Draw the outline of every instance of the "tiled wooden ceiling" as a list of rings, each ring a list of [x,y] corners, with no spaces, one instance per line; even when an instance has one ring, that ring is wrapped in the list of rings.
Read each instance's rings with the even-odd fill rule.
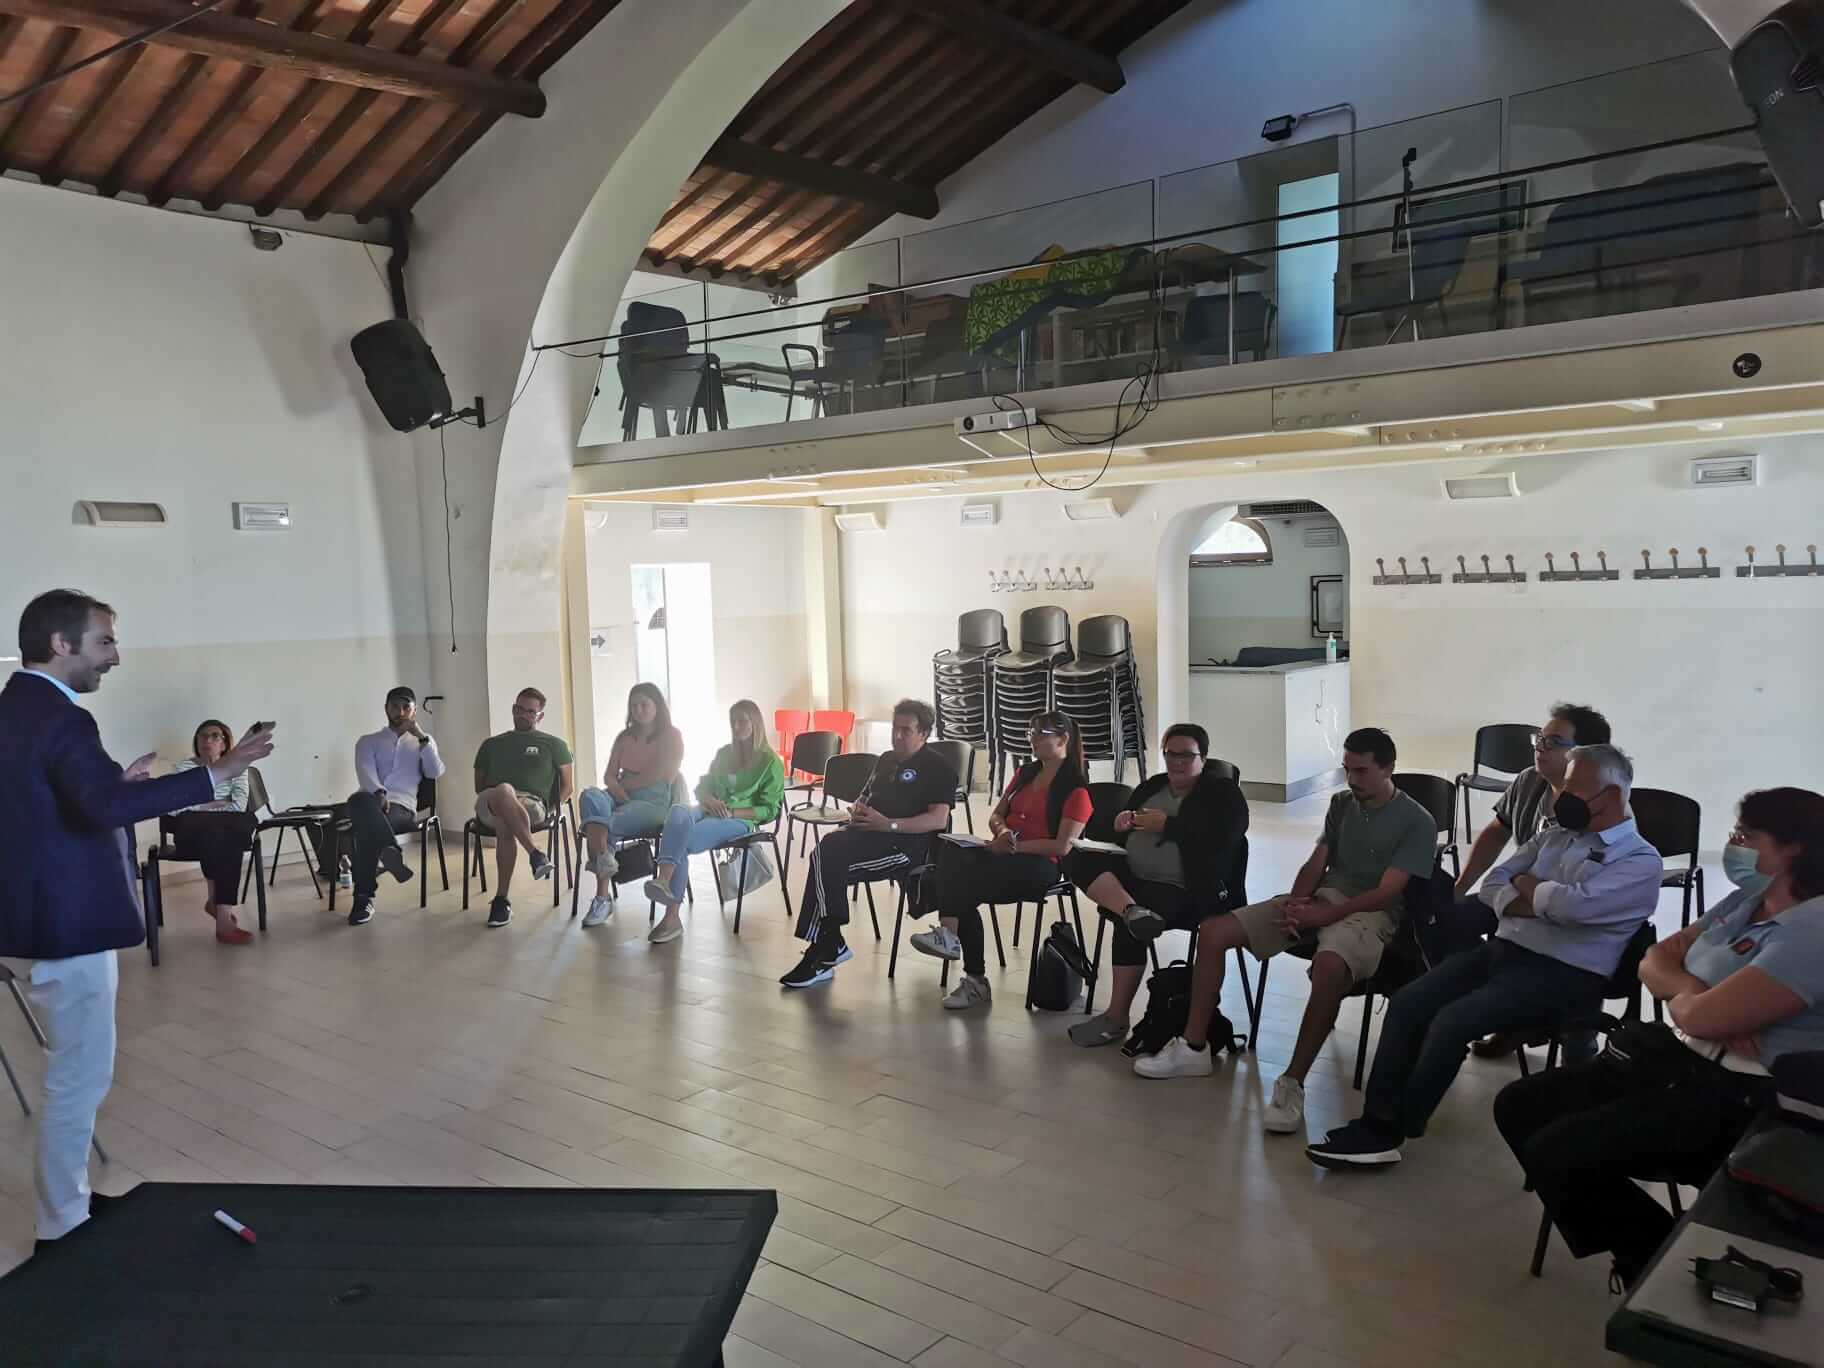
[[[1187,0],[857,0],[801,48],[754,96],[681,190],[648,243],[645,264],[774,283],[791,279],[855,241],[898,211],[934,217],[937,185],[1078,83],[1114,94],[1124,81],[1115,55],[1181,8]]]
[[[264,215],[285,208],[313,218],[342,213],[363,221],[414,204],[497,119],[542,113],[536,80],[617,4],[619,0],[231,0],[165,34],[127,49],[25,98],[0,106],[0,170],[32,172],[47,184],[82,183],[109,197],[128,192],[155,204],[188,199],[208,210],[243,204]],[[26,87],[125,38],[202,7],[201,0],[0,0],[0,96]]]

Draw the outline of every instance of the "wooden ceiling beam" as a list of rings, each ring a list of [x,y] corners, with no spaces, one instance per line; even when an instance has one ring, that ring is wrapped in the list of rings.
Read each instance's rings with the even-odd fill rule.
[[[204,56],[221,58],[314,79],[487,111],[536,118],[544,114],[547,100],[535,83],[360,46],[220,12],[203,14],[149,41]],[[195,9],[184,0],[0,0],[0,14],[46,20],[124,37],[135,36],[149,26],[175,19]]]
[[[721,169],[759,177],[827,195],[874,204],[921,219],[936,218],[939,208],[936,189],[724,136],[714,143],[702,159],[707,164]]]
[[[1072,81],[1113,95],[1124,87],[1126,77],[1118,61],[1089,46],[975,0],[885,0],[891,4],[945,26],[964,37],[1005,48],[1012,59],[1034,64]]]
[[[8,106],[0,106],[0,170],[12,165],[12,142],[20,130],[29,128],[57,97],[57,86],[51,85],[43,88],[23,101],[16,101]],[[42,81],[62,68],[71,50],[81,35],[80,28],[63,27],[56,30],[42,46],[39,69],[32,76],[32,82]]]
[[[113,58],[95,93],[89,100],[75,124],[54,152],[41,173],[41,178],[46,185],[59,185],[78,154],[82,141],[98,122],[125,82],[148,50],[142,45],[124,51]]]

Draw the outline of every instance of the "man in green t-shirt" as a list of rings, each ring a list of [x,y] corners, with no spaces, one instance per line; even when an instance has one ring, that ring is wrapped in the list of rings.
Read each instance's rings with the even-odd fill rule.
[[[1396,929],[1408,880],[1430,878],[1436,857],[1437,829],[1429,811],[1393,784],[1396,750],[1392,738],[1380,728],[1364,728],[1351,732],[1343,741],[1343,764],[1348,788],[1331,799],[1320,838],[1286,894],[1208,920],[1199,949],[1199,965],[1209,956],[1217,964],[1230,948],[1244,947],[1262,961],[1304,940],[1312,945],[1310,993],[1291,1060],[1275,1085],[1262,1122],[1270,1133],[1291,1133],[1303,1127],[1305,1076],[1334,1027],[1339,1008],[1352,986],[1373,976]],[[1208,1064],[1182,1057],[1188,1049],[1180,1039],[1167,1047],[1176,1056],[1144,1074],[1156,1078],[1210,1071]]]
[[[533,842],[533,830],[544,825],[553,802],[561,807],[574,790],[573,756],[565,740],[538,730],[547,700],[539,690],[528,687],[519,693],[512,708],[513,730],[484,740],[475,758],[476,817],[486,831],[495,834],[498,881],[486,924],[491,928],[506,926],[512,917],[508,893],[520,847],[526,850],[535,880],[551,875],[550,859]]]

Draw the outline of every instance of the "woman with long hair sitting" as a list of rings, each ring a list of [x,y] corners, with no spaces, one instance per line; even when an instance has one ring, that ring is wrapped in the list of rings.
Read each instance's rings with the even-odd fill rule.
[[[1722,864],[1736,890],[1698,921],[1652,946],[1639,966],[1640,983],[1666,1007],[1672,1026],[1632,1025],[1636,1049],[1610,1049],[1589,1062],[1533,1075],[1504,1087],[1494,1102],[1495,1121],[1575,1257],[1612,1253],[1612,1279],[1630,1288],[1674,1226],[1674,1219],[1635,1179],[1702,1184],[1725,1159],[1774,1090],[1767,1068],[1786,1053],[1824,1050],[1824,794],[1788,787],[1751,792],[1743,798]]]
[[[688,855],[719,847],[748,834],[777,816],[784,793],[784,764],[768,743],[763,717],[755,702],[743,698],[732,705],[729,712],[731,742],[720,748],[696,789],[698,806],[672,805],[666,818],[658,845],[655,875],[644,887],[645,895],[666,910],[647,938],[654,943],[666,943],[683,934],[678,911],[688,888]]]
[[[239,926],[236,915],[240,894],[243,858],[250,848],[258,819],[250,811],[250,781],[246,772],[217,785],[213,801],[181,810],[165,819],[178,860],[196,860],[201,866],[206,889],[205,913],[216,922],[216,939],[225,944],[247,944],[254,936]],[[175,772],[216,765],[235,743],[227,723],[214,718],[203,721],[194,731],[192,756],[175,765]]]
[[[590,854],[589,870],[596,876],[596,891],[582,924],[586,928],[598,927],[612,915],[613,880],[619,869],[614,842],[659,835],[672,804],[673,786],[683,761],[684,743],[680,732],[673,726],[664,696],[653,683],[635,683],[629,693],[626,725],[614,741],[601,786],[584,790],[580,798],[580,818]]]
[[[911,936],[913,947],[937,958],[963,961],[963,978],[943,1000],[943,1007],[956,1011],[990,1004],[992,996],[987,978],[981,903],[1043,902],[1048,890],[1059,881],[1058,864],[1087,826],[1093,808],[1086,785],[1081,737],[1073,721],[1060,712],[1048,712],[1033,719],[1029,744],[1034,758],[1019,768],[989,818],[992,839],[983,845],[937,840],[937,928]]]

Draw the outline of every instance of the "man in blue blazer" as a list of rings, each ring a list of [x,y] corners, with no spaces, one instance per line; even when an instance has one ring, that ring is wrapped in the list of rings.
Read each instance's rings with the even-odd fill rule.
[[[0,956],[16,963],[48,1040],[43,1102],[37,1118],[36,1225],[40,1241],[58,1239],[90,1217],[87,1157],[98,1109],[111,1084],[115,1047],[116,950],[143,942],[144,924],[134,889],[131,824],[212,799],[215,784],[235,776],[272,751],[270,729],[256,729],[217,764],[158,779],[147,777],[154,755],[144,755],[124,770],[106,754],[94,718],[76,700],[99,688],[102,676],[119,663],[112,608],[82,593],[57,589],[36,597],[23,611],[18,632],[22,666],[0,690]]]

